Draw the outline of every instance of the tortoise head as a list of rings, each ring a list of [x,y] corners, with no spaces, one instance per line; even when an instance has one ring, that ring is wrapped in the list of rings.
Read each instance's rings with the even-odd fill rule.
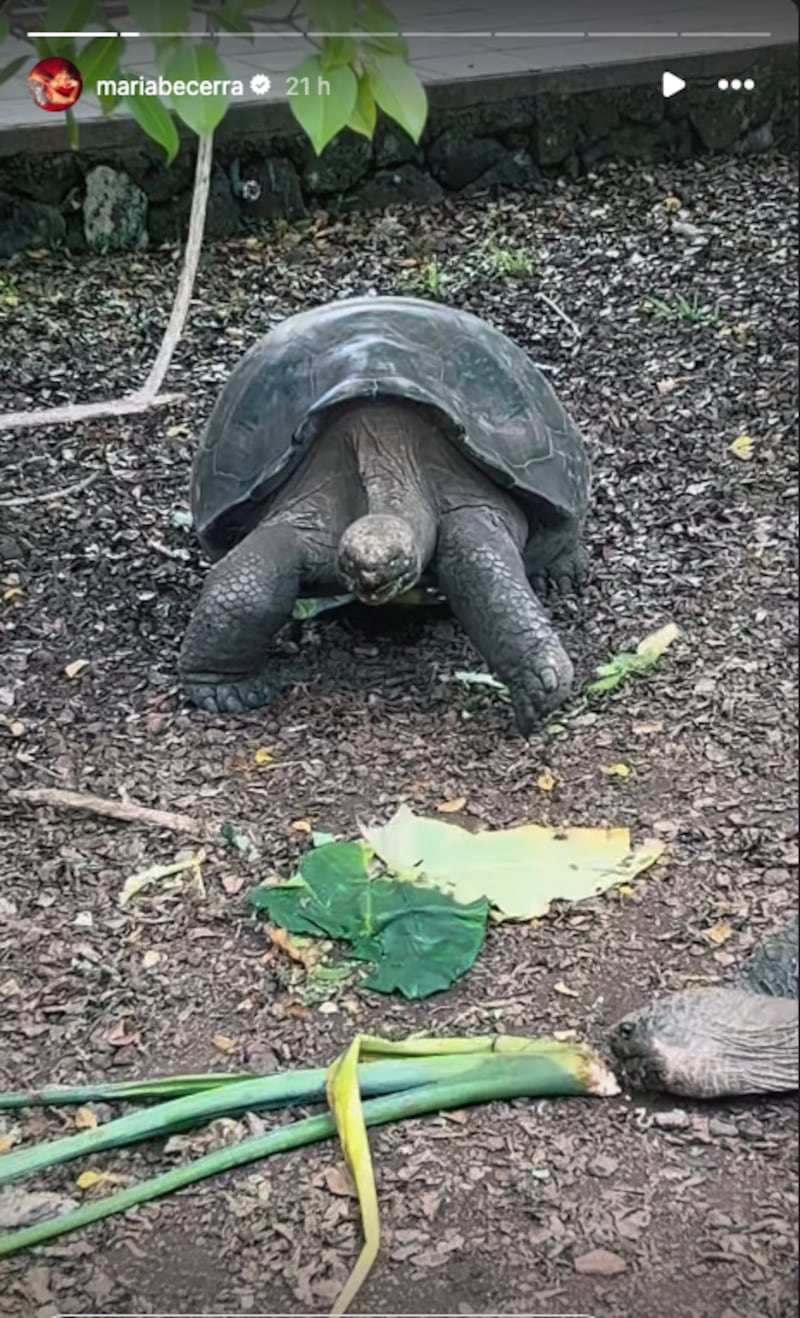
[[[622,1019],[612,1029],[608,1040],[623,1082],[631,1089],[669,1092],[685,1097],[706,1098],[797,1089],[798,1081],[798,999],[776,998],[735,988],[694,989],[670,995]]]
[[[337,571],[348,590],[363,604],[375,606],[390,603],[416,584],[422,571],[421,554],[411,526],[401,517],[388,514],[369,514],[352,523],[343,534],[338,546]]]

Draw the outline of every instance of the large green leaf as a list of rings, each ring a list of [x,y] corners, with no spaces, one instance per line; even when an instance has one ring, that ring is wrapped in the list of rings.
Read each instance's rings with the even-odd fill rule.
[[[297,875],[286,884],[261,884],[251,893],[251,903],[288,932],[336,939],[346,942],[348,957],[373,963],[376,969],[363,981],[365,986],[387,994],[397,990],[409,999],[423,998],[446,988],[473,966],[484,940],[490,904],[484,898],[465,905],[431,885],[373,875],[373,851],[363,843],[332,842],[305,853]]]
[[[356,104],[347,125],[352,130],[372,140],[375,129],[377,117],[377,108],[368,76],[363,74],[359,77]]]
[[[180,144],[177,128],[171,116],[163,104],[157,97],[135,94],[123,98],[123,103],[144,132],[149,137],[164,149],[169,164],[174,160],[178,152]]]
[[[228,76],[224,65],[217,51],[207,41],[182,42],[165,66],[164,75],[174,83],[180,81],[187,84],[193,81],[199,83],[225,80]],[[224,117],[228,104],[228,96],[222,91],[215,93],[177,95],[173,92],[169,98],[170,103],[184,123],[199,136],[205,136],[213,132]]]
[[[378,106],[391,118],[401,125],[415,143],[419,141],[426,122],[427,112],[427,97],[423,86],[416,74],[401,56],[377,55],[370,58],[368,72],[371,89]]]
[[[8,37],[10,30],[10,21],[7,14],[0,12],[0,43]]]
[[[367,48],[383,54],[408,58],[408,45],[398,34],[401,25],[391,12],[377,0],[366,0],[359,15],[359,25],[370,37],[364,44]]]
[[[356,19],[356,0],[306,0],[305,5],[309,30],[320,33],[349,33],[354,30]]]
[[[324,71],[319,56],[312,56],[297,68],[290,77],[290,84],[295,86],[297,93],[288,97],[290,107],[295,117],[308,136],[317,155],[346,126],[356,105],[357,91],[357,78],[350,68],[341,67]]]
[[[505,830],[472,832],[451,823],[417,816],[406,806],[401,806],[387,825],[363,829],[364,837],[391,872],[420,876],[463,903],[486,897],[504,918],[522,920],[545,915],[552,901],[582,901],[630,879],[656,861],[665,848],[658,842],[649,842],[632,849],[628,828],[551,828],[531,823]]]
[[[30,63],[30,57],[27,55],[22,55],[12,60],[0,69],[0,85],[6,82],[10,79],[25,65]]]
[[[40,25],[50,31],[58,31],[76,33],[81,33],[94,15],[96,7],[95,0],[49,0],[46,12],[46,21]]]
[[[140,31],[147,33],[189,33],[191,24],[190,15],[190,0],[129,0],[128,7],[134,20]]]
[[[98,80],[112,79],[117,72],[119,59],[125,47],[124,39],[116,36],[96,36],[90,40],[84,48],[77,53],[76,62],[83,78],[85,89],[95,89]]]

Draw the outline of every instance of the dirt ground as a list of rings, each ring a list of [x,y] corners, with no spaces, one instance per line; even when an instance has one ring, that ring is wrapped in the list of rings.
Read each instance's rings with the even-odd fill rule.
[[[602,1046],[606,1026],[658,989],[726,976],[758,938],[796,910],[796,175],[793,161],[779,157],[607,171],[535,198],[487,199],[367,220],[318,217],[305,226],[209,247],[171,381],[187,402],[147,418],[16,433],[2,437],[3,626],[0,725],[0,1083],[6,1088],[195,1070],[268,1069],[328,1062],[356,1030],[387,1033],[574,1030]],[[175,653],[205,570],[185,517],[192,446],[216,392],[240,354],[278,318],[337,295],[424,289],[499,324],[541,363],[586,435],[596,472],[589,540],[595,576],[581,601],[552,604],[582,682],[612,654],[673,619],[685,635],[657,669],[571,722],[565,738],[522,743],[504,705],[466,697],[448,675],[481,664],[452,620],[425,611],[381,628],[341,616],[296,627],[279,645],[288,686],[272,707],[239,719],[204,717],[179,700]],[[795,1100],[701,1104],[620,1099],[506,1103],[383,1129],[372,1134],[385,1236],[381,1257],[356,1306],[361,1313],[591,1314],[619,1318],[784,1318],[796,1308],[797,1108]],[[669,843],[666,859],[623,894],[560,910],[537,926],[493,928],[475,969],[450,992],[413,1006],[347,986],[315,1001],[249,918],[247,888],[267,872],[288,873],[305,840],[292,823],[354,834],[357,818],[382,822],[402,800],[424,813],[457,796],[479,822],[617,823]],[[332,1145],[322,1145],[232,1174],[0,1265],[2,1318],[47,1318],[62,1313],[325,1313],[358,1252],[357,1218]],[[113,396],[141,382],[165,321],[179,254],[166,249],[100,261],[32,252],[0,268],[3,409]],[[173,860],[186,840],[168,832],[9,803],[8,787],[66,787],[232,822],[259,843],[259,862],[213,845],[203,868],[205,891],[160,888],[121,908],[117,895],[130,873]],[[257,1116],[97,1163],[131,1180],[266,1124]],[[6,1118],[0,1131],[20,1142],[70,1130],[71,1112]],[[24,1186],[77,1201],[80,1165]],[[697,232],[673,229],[666,197],[678,196]],[[595,1249],[616,1255],[614,1276],[583,1271]],[[522,277],[502,275],[497,251],[524,251]],[[729,447],[742,434],[754,441],[747,461]],[[546,767],[557,781],[549,794],[534,785]],[[632,769],[625,780],[602,771],[618,760]]]

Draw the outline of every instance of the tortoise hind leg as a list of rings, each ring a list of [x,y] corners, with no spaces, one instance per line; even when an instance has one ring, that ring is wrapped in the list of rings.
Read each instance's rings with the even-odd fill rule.
[[[179,655],[179,672],[184,693],[191,702],[210,713],[239,713],[265,705],[276,691],[276,683],[265,666],[267,644],[290,618],[301,587],[307,556],[303,534],[286,523],[264,521],[210,570],[188,627]]]
[[[569,696],[572,685],[573,667],[548,617],[528,581],[522,555],[509,529],[493,510],[467,507],[442,514],[434,566],[439,587],[468,635],[495,674],[508,686],[518,726],[525,737]]]
[[[527,573],[535,592],[541,597],[551,591],[564,595],[580,593],[589,578],[589,559],[582,542],[580,526],[572,520],[555,526],[532,527],[524,556]]]

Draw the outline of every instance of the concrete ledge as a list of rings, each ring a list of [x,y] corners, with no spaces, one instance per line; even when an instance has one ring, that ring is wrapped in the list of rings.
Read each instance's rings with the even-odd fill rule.
[[[648,161],[685,158],[711,151],[743,153],[790,147],[797,141],[797,48],[796,44],[670,58],[670,69],[687,80],[686,90],[665,101],[659,89],[664,60],[652,59],[429,84],[430,113],[420,146],[386,120],[380,123],[373,143],[346,132],[317,159],[284,101],[233,106],[217,132],[210,236],[232,235],[269,220],[301,218],[317,207],[332,211],[378,210],[395,203],[432,204],[445,197],[500,189],[541,190],[560,172],[575,175],[611,158]],[[159,151],[131,119],[115,118],[82,124],[80,153],[69,152],[61,130],[34,126],[0,132],[0,258],[31,247],[65,245],[72,249],[118,250],[181,237],[189,217],[194,137],[183,129],[180,156],[168,170]],[[720,92],[716,82],[722,76],[752,77],[756,85],[752,92]]]

